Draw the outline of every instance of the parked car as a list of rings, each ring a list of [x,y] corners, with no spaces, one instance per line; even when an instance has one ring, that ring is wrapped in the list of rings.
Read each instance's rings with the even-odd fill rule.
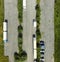
[[[34,58],[34,62],[37,62],[37,49],[36,40],[36,36],[37,35],[33,34],[33,49],[34,53],[33,54]]]
[[[42,60],[40,60],[40,62],[45,62]]]
[[[44,41],[41,40],[40,43],[40,45],[44,45]]]
[[[44,55],[44,52],[40,52],[41,55]]]
[[[45,49],[40,49],[40,52],[45,52]]]
[[[44,62],[45,60],[43,55],[41,58],[40,56],[40,61],[43,61]]]
[[[40,41],[40,47],[42,51],[43,49],[44,51],[45,47],[44,41]]]

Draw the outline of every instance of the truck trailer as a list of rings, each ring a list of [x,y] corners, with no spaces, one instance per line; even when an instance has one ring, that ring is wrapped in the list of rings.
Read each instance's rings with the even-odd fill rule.
[[[8,28],[8,24],[5,20],[3,23],[3,31],[7,31],[5,32],[9,31],[7,30]]]
[[[3,40],[5,44],[8,40],[8,23],[6,19],[3,23]]]
[[[7,32],[3,32],[3,40],[5,44],[8,40],[8,35],[7,37],[8,33]]]
[[[34,62],[38,62],[36,61],[37,59],[37,48],[36,41],[36,37],[34,33],[33,36],[33,49],[34,53],[33,51],[34,55]]]
[[[26,0],[23,0],[23,9],[26,9]]]

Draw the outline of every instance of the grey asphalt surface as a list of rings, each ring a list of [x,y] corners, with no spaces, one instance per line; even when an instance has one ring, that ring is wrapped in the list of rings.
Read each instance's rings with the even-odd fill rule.
[[[6,50],[5,53],[7,54],[4,54],[9,56],[9,62],[14,62],[14,52],[18,51],[18,32],[17,28],[19,24],[18,19],[18,15],[17,4],[17,0],[4,0],[4,11],[5,9],[4,15],[4,19],[7,19],[8,21],[8,38],[7,47],[5,46],[7,45],[3,46],[7,48]]]
[[[40,22],[40,26],[41,36],[42,34],[41,39],[45,41],[45,62],[54,62],[54,0],[41,0],[40,3],[41,13],[41,17],[39,18],[41,18]]]
[[[24,62],[33,62],[33,45],[32,41],[33,29],[33,19],[35,19],[35,9],[36,1],[34,0],[27,0],[26,3],[27,1],[27,5],[26,9],[23,9],[23,48],[27,53],[27,60]]]

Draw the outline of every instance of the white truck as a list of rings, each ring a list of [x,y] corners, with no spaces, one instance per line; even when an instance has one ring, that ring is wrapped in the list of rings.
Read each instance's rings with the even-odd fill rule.
[[[26,9],[26,0],[23,0],[23,9]]]
[[[8,40],[8,24],[6,19],[3,23],[3,41],[6,43]]]
[[[3,23],[3,31],[8,31],[8,24],[6,19]]]
[[[8,36],[7,35],[8,33],[7,32],[3,32],[3,40],[5,44],[8,40]]]
[[[37,48],[36,41],[36,37],[34,33],[33,35],[33,43],[34,55],[34,62],[36,62],[37,58]]]

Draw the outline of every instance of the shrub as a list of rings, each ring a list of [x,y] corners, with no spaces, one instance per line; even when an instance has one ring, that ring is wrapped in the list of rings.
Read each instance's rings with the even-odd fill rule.
[[[40,45],[37,41],[37,48],[40,48]]]
[[[20,57],[18,53],[16,51],[14,54],[15,59],[18,60],[19,60]]]
[[[35,8],[37,11],[40,7],[40,5],[38,4],[36,4]]]
[[[40,38],[41,36],[40,30],[41,29],[37,28],[36,33],[37,37]]]
[[[18,38],[18,44],[22,44],[23,42],[22,43],[22,38]]]
[[[22,38],[23,34],[22,36],[22,33],[19,33],[18,36],[18,38]]]
[[[22,51],[21,56],[26,57],[27,57],[27,53],[24,51]]]
[[[22,25],[19,25],[18,28],[18,32],[20,32],[20,34],[23,30],[23,29]]]

